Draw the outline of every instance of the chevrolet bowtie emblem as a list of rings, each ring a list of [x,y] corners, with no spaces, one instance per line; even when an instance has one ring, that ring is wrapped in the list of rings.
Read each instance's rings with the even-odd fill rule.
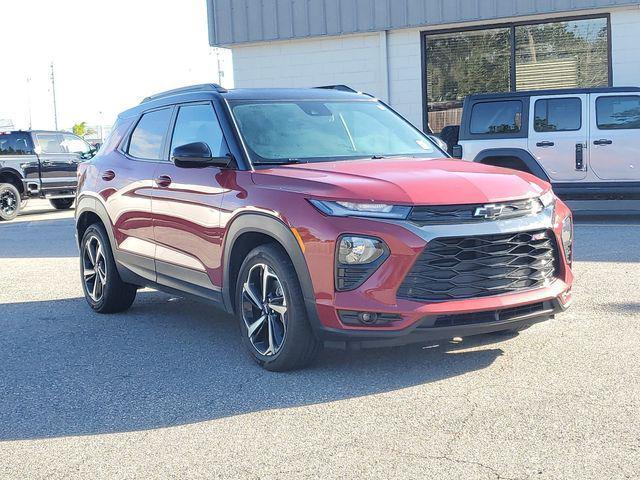
[[[474,217],[482,217],[488,219],[494,219],[500,216],[504,210],[504,206],[497,205],[493,204],[488,204],[481,207],[476,208],[474,213]]]

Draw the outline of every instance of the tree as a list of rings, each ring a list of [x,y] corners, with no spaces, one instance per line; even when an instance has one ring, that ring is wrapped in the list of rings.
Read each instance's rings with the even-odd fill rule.
[[[94,134],[95,132],[94,130],[88,127],[86,122],[82,121],[84,122],[77,123],[72,126],[72,132],[76,135],[84,138],[87,135]]]

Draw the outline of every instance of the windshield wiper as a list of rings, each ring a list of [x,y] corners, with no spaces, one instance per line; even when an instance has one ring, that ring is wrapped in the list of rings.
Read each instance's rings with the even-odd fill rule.
[[[254,162],[255,165],[280,165],[295,164],[308,163],[308,161],[304,159],[294,158],[288,158],[290,159],[285,159],[274,161]]]

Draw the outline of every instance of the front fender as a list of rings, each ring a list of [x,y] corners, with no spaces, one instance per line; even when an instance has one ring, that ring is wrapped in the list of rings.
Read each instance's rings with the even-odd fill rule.
[[[235,285],[231,285],[230,273],[231,255],[234,244],[243,233],[261,233],[271,237],[281,245],[289,256],[296,271],[300,283],[309,320],[314,331],[318,331],[320,324],[316,304],[316,300],[311,278],[307,264],[299,243],[290,228],[280,219],[265,213],[249,212],[240,214],[229,224],[223,248],[223,302],[226,311],[230,313],[234,312],[232,295]]]

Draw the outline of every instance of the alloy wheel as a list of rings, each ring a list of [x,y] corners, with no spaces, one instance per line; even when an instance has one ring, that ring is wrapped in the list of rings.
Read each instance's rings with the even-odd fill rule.
[[[83,276],[87,293],[93,301],[97,303],[102,299],[107,281],[107,270],[103,247],[99,238],[93,235],[86,239],[83,255]]]
[[[247,331],[247,335],[251,344],[258,353],[265,356],[276,355],[283,346],[287,330],[285,317],[287,310],[286,300],[283,287],[277,275],[268,265],[262,263],[252,266],[248,273],[242,289],[242,315]]]
[[[18,207],[18,200],[16,197],[14,192],[10,190],[4,190],[0,195],[0,210],[7,216],[13,215]]]

